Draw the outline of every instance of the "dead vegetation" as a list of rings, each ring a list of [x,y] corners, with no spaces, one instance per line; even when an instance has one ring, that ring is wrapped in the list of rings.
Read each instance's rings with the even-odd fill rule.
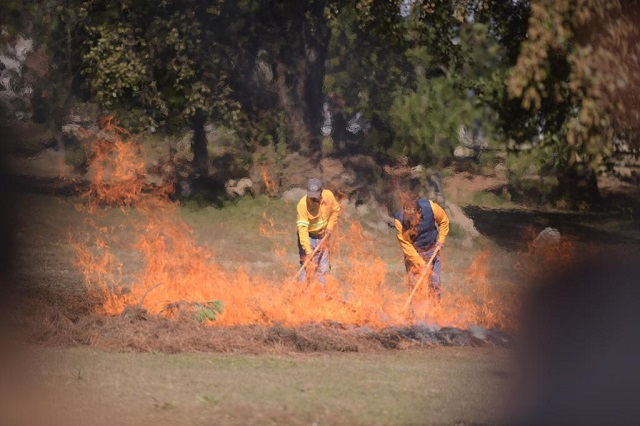
[[[276,324],[271,326],[259,325],[215,326],[202,324],[193,316],[184,315],[177,318],[167,318],[160,315],[151,315],[141,308],[128,308],[121,315],[105,316],[95,313],[94,302],[82,297],[55,296],[39,291],[24,296],[21,306],[12,311],[13,324],[28,342],[46,346],[61,347],[88,346],[101,349],[172,353],[189,352],[201,352],[231,354],[264,354],[281,355],[290,353],[349,352],[370,353],[389,350],[400,350],[439,346],[470,347],[509,347],[512,342],[511,336],[498,330],[464,330],[450,327],[441,329],[420,325],[393,327],[377,330],[362,326],[349,326],[333,322],[313,323],[292,327]]]
[[[465,330],[456,328],[430,328],[421,322],[411,325],[381,328],[327,321],[288,326],[273,321],[256,325],[217,326],[214,321],[198,320],[195,310],[188,306],[179,307],[171,318],[152,314],[134,304],[115,315],[100,314],[103,301],[87,292],[79,272],[73,272],[72,253],[66,246],[56,243],[63,239],[68,223],[76,223],[79,214],[68,205],[52,203],[49,197],[30,197],[19,201],[27,204],[30,220],[22,229],[24,233],[20,257],[24,257],[15,273],[19,278],[20,295],[16,297],[10,312],[12,321],[29,342],[45,346],[64,347],[84,346],[118,351],[123,350],[170,353],[185,352],[202,352],[228,354],[351,353],[371,353],[440,346],[467,347],[502,347],[511,345],[511,336],[499,331],[483,328]],[[520,260],[517,267],[521,275],[527,276],[540,269],[540,265],[551,265],[554,259],[562,264],[567,263],[573,252],[571,240],[554,248],[537,252],[542,258],[529,256]],[[229,222],[222,217],[205,215],[200,219],[208,225],[201,227],[197,221],[192,221],[198,230],[209,229],[211,221],[224,223],[227,229],[215,228],[210,238],[222,238],[237,245],[225,247],[224,253],[238,261],[244,244],[230,229]],[[448,265],[451,269],[470,269],[458,267],[461,255],[471,250],[459,247],[454,240],[449,248]],[[505,255],[491,262],[480,259],[480,264],[498,263],[513,264],[514,259]],[[478,291],[478,284],[485,278],[473,275],[474,289]],[[247,208],[239,206],[233,211],[236,216]],[[449,281],[454,283],[462,279],[450,274]],[[120,216],[113,215],[108,218],[118,224]],[[124,247],[125,235],[117,241]],[[37,266],[56,264],[55,268]],[[206,241],[210,234],[201,234]]]
[[[270,326],[258,325],[228,326],[207,325],[198,321],[194,315],[183,314],[171,319],[160,315],[151,315],[143,309],[132,306],[117,316],[103,316],[95,313],[100,301],[85,294],[58,294],[39,288],[23,293],[11,313],[12,322],[23,334],[28,341],[47,346],[89,346],[102,349],[168,353],[193,352],[256,354],[274,354],[328,352],[370,352],[436,346],[509,346],[512,340],[507,334],[494,330],[483,330],[475,332],[453,328],[436,329],[425,326],[396,327],[376,330],[367,327],[349,326],[334,322],[317,323],[291,327],[274,324]]]

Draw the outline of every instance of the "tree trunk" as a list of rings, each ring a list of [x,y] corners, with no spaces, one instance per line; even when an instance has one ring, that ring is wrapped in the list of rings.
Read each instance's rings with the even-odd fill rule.
[[[306,26],[305,31],[305,49],[304,56],[307,61],[307,71],[304,97],[306,106],[306,120],[310,129],[310,148],[313,153],[321,150],[321,127],[324,119],[323,114],[323,105],[324,101],[323,84],[326,69],[325,64],[330,37],[330,33],[324,13],[326,0],[318,0],[311,3],[310,8],[313,30]]]
[[[192,121],[194,134],[192,144],[193,154],[194,152],[193,165],[194,171],[201,177],[208,177],[210,170],[210,162],[208,156],[206,135],[204,127],[205,127],[205,115],[203,111],[198,110],[195,115]]]
[[[305,67],[304,63],[301,59],[296,70],[289,70],[283,63],[279,63],[276,68],[276,86],[280,104],[284,111],[286,117],[287,137],[290,148],[309,154],[311,129],[305,118],[305,112],[306,106],[300,95],[304,90],[306,83],[305,73],[299,69]]]
[[[269,15],[273,20],[274,25],[281,29],[281,44],[276,54],[276,65],[275,88],[282,108],[285,113],[289,145],[292,149],[300,151],[305,154],[312,154],[320,150],[323,97],[323,80],[325,72],[325,62],[330,34],[324,14],[326,0],[290,0],[289,4],[282,4],[278,6],[268,3],[270,11]]]

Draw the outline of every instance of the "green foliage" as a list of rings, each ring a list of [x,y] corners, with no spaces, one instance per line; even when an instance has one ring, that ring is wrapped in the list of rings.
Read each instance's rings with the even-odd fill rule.
[[[276,143],[275,150],[276,156],[276,160],[278,163],[282,161],[289,153],[287,143],[286,145],[285,139],[278,139],[280,140]]]
[[[264,170],[267,170],[272,173],[276,172],[277,166],[278,165],[277,156],[278,156],[275,148],[272,144],[267,146],[261,146],[257,148],[252,157],[252,163],[260,168],[264,168]]]
[[[452,154],[453,148],[457,143],[457,134],[460,126],[471,121],[473,117],[473,111],[469,102],[461,96],[461,91],[452,80],[445,77],[441,78],[428,80],[421,76],[417,82],[416,90],[396,97],[392,105],[390,113],[391,126],[395,131],[395,138],[392,153],[406,156],[428,164],[440,164]]]
[[[151,71],[146,60],[150,57],[146,52],[148,45],[142,37],[136,35],[133,29],[121,23],[116,26],[99,25],[91,28],[91,34],[94,38],[93,42],[88,42],[88,51],[83,57],[85,68],[82,73],[88,77],[88,86],[104,109],[114,111],[125,106],[131,113],[121,115],[121,121],[126,127],[134,129],[143,128],[158,125],[154,119],[157,114],[150,114],[154,101],[158,103],[158,107],[162,116],[168,113],[166,103],[163,99],[158,98],[147,78]]]
[[[246,176],[247,172],[251,168],[253,155],[252,153],[240,148],[225,148],[222,152],[218,152],[213,156],[211,158],[212,168],[211,172],[224,178],[237,178]]]
[[[538,141],[529,161],[549,164],[565,174],[585,165],[593,170],[610,156],[614,137],[634,142],[638,133],[637,102],[630,93],[637,84],[637,46],[633,21],[638,15],[638,1],[604,3],[594,0],[525,1],[469,0],[417,0],[406,4],[401,15],[400,1],[288,0],[270,3],[258,0],[164,1],[50,0],[22,3],[9,0],[0,5],[0,22],[10,35],[29,28],[47,52],[48,75],[33,85],[37,107],[59,125],[75,96],[97,101],[104,112],[117,114],[119,122],[130,129],[171,134],[212,122],[229,130],[220,145],[253,154],[261,147],[272,147],[278,162],[294,151],[331,153],[352,135],[342,133],[323,140],[320,134],[322,103],[326,99],[337,122],[360,114],[371,127],[358,138],[358,148],[385,156],[406,156],[411,163],[444,164],[450,159],[460,125],[481,130],[492,141],[515,140],[517,144]],[[218,153],[198,141],[197,158]],[[250,166],[244,156],[233,168]],[[495,161],[485,156],[479,159],[488,167]],[[513,177],[523,173],[514,161]]]
[[[481,151],[478,156],[478,162],[480,166],[486,169],[494,169],[497,165],[501,163],[501,158],[498,157],[495,152],[487,151]]]
[[[199,191],[192,195],[181,200],[181,205],[184,207],[185,211],[191,213],[198,212],[213,206],[220,208],[224,206],[225,200],[225,194],[221,191],[217,192],[209,191]]]
[[[463,228],[458,224],[454,222],[451,222],[449,226],[449,232],[448,237],[451,239],[455,239],[463,237],[465,233],[464,232]]]
[[[277,110],[264,110],[256,117],[251,120],[248,116],[243,117],[243,122],[246,123],[246,128],[243,133],[248,140],[247,148],[254,148],[260,146],[286,146],[287,142],[286,129],[286,118],[284,112]]]
[[[393,2],[375,2],[372,9],[365,13],[352,5],[343,5],[330,10],[329,26],[331,33],[325,66],[323,90],[331,102],[339,105],[342,113],[349,116],[359,111],[364,113],[368,119],[378,115],[386,119],[393,90],[407,82],[408,63],[402,54],[400,31],[402,23]],[[385,10],[385,14],[377,15]]]
[[[640,82],[637,71],[640,59],[637,40],[637,22],[639,15],[639,1],[560,0],[553,2],[538,0],[532,2],[527,38],[508,80],[509,95],[520,103],[523,108],[540,117],[536,130],[545,135],[545,140],[552,141],[556,149],[559,171],[569,178],[581,174],[592,179],[594,174],[612,156],[614,139],[624,140],[638,148],[637,135],[640,124],[637,113],[639,104],[633,90]],[[582,173],[585,166],[589,172]]]
[[[557,174],[562,172],[556,166],[556,157],[553,149],[541,143],[539,146],[534,146],[527,151],[513,152],[509,153],[506,160],[508,172],[509,187],[513,195],[520,198],[524,197],[537,202],[543,201],[554,196],[558,189],[558,179]]]
[[[159,125],[171,131],[189,125],[197,114],[201,113],[217,122],[234,123],[238,117],[239,105],[232,99],[226,70],[220,60],[225,51],[216,40],[219,0],[207,5],[195,1],[181,2],[166,0],[159,5],[150,1],[124,1],[120,2],[94,1],[85,3],[86,31],[82,56],[82,71],[88,87],[106,110],[120,112],[120,120],[134,130],[141,129],[155,130]]]
[[[480,191],[473,194],[472,199],[472,203],[477,206],[489,208],[498,208],[503,207],[510,201],[504,195],[491,192]]]
[[[16,33],[22,29],[24,8],[23,0],[4,0],[0,5],[0,23],[6,31],[12,34]]]
[[[543,167],[551,161],[551,158],[545,155],[545,151],[533,147],[527,151],[521,151],[509,152],[507,159],[507,167],[512,177],[519,178],[526,175],[533,176],[537,176]]]
[[[322,139],[321,146],[321,151],[323,155],[324,156],[328,155],[334,152],[335,148],[335,145],[332,137],[331,136],[327,136]]]
[[[221,125],[216,128],[216,133],[215,138],[208,140],[207,147],[208,155],[212,158],[225,152],[229,149],[235,150],[241,147],[241,143],[239,135],[234,129]]]
[[[440,0],[412,2],[410,14],[400,16],[398,2],[360,2],[354,7],[346,6],[329,12],[332,35],[327,58],[324,88],[331,102],[340,105],[340,110],[348,116],[360,111],[372,124],[371,137],[364,138],[373,151],[393,156],[404,155],[412,162],[440,164],[450,158],[460,125],[470,126],[478,122],[485,134],[500,129],[502,107],[504,103],[506,71],[517,54],[518,44],[513,41],[524,38],[524,29],[510,26],[523,23],[527,16],[521,5],[486,4],[478,1],[457,2]],[[466,16],[474,16],[474,20],[466,20]]]
[[[215,321],[219,315],[223,313],[224,303],[219,300],[215,300],[217,301],[212,301],[202,304],[196,312],[196,318],[198,322]]]
[[[77,11],[83,0],[64,0],[20,1],[6,0],[0,3],[0,23],[3,47],[12,46],[17,35],[33,41],[33,51],[28,55],[20,74],[21,84],[26,84],[31,91],[30,98],[34,122],[57,126],[63,125],[63,120],[75,95],[74,88],[77,76],[75,67],[79,60],[78,54],[77,31],[79,20]],[[27,95],[23,94],[26,101]]]

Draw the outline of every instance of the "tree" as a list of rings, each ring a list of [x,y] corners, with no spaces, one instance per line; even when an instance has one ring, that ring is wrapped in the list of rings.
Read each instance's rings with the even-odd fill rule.
[[[328,50],[324,80],[324,92],[332,114],[333,137],[342,147],[347,139],[356,139],[357,146],[345,146],[352,150],[373,151],[385,155],[393,140],[389,120],[389,109],[393,100],[393,93],[400,87],[406,85],[410,77],[410,64],[404,55],[406,47],[401,33],[402,18],[399,14],[398,1],[365,2],[339,2],[334,2],[327,10],[331,35]],[[347,131],[348,121],[359,115],[366,122],[373,126],[362,141]],[[360,136],[366,132],[360,131]]]
[[[105,109],[120,112],[119,117],[129,127],[154,131],[160,126],[170,131],[190,125],[194,131],[194,166],[200,174],[207,176],[209,162],[207,153],[204,126],[208,119],[218,123],[233,123],[238,115],[239,106],[233,99],[228,81],[228,70],[223,67],[220,59],[226,53],[217,40],[215,31],[219,21],[222,0],[210,2],[165,0],[160,2],[124,0],[116,2],[95,0],[85,2],[81,11],[87,30],[82,57],[84,74],[88,86]]]
[[[638,152],[638,132],[640,121],[638,114],[638,101],[632,91],[640,82],[637,71],[640,59],[640,48],[637,43],[640,18],[640,1],[562,0],[558,1],[538,0],[532,2],[532,13],[529,21],[528,36],[509,79],[509,94],[522,102],[523,107],[542,117],[538,124],[546,145],[554,144],[561,175],[570,191],[575,177],[587,180],[591,196],[598,197],[596,173],[611,155],[616,137],[631,143]]]
[[[68,0],[18,1],[10,0],[0,3],[0,24],[3,34],[0,38],[5,42],[20,34],[33,41],[33,52],[23,76],[30,88],[33,121],[47,125],[61,126],[73,100],[78,74],[79,58],[77,54],[78,48],[79,17],[77,12],[83,0]]]
[[[243,1],[225,1],[222,12],[226,28],[220,39],[227,46],[233,50],[235,74],[231,81],[251,127],[260,127],[261,120],[274,121],[282,112],[284,116],[288,149],[309,153],[319,149],[323,94],[322,85],[329,34],[325,12],[329,0],[241,0]]]
[[[460,125],[480,125],[486,130],[500,129],[502,122],[500,112],[504,106],[506,70],[515,62],[524,33],[527,14],[526,2],[497,1],[458,1],[438,0],[401,2],[397,1],[359,1],[355,6],[338,8],[332,19],[332,39],[324,85],[329,97],[344,112],[362,111],[374,126],[387,131],[386,137],[372,141],[372,150],[391,155],[407,155],[412,162],[439,164],[451,157]]]
[[[206,159],[203,125],[206,120],[229,123],[238,122],[237,128],[248,149],[253,149],[255,145],[278,137],[282,111],[289,149],[309,152],[318,149],[322,109],[322,82],[328,37],[324,10],[327,0],[285,1],[265,1],[253,0],[204,2],[193,0],[182,2],[168,0],[159,3],[143,1],[122,0],[116,3],[101,1],[87,2],[84,14],[88,22],[89,36],[83,58],[88,83],[102,105],[107,108],[125,110],[138,119],[140,127],[151,129],[160,127],[172,130],[191,121],[196,136],[194,146],[196,160],[201,170]]]

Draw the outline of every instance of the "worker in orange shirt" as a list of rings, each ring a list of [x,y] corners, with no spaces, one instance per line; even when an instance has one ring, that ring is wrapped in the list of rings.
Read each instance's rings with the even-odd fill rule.
[[[402,208],[395,214],[394,223],[397,233],[397,238],[403,251],[409,286],[413,289],[431,256],[437,251],[430,276],[430,284],[438,300],[440,296],[441,287],[440,272],[440,250],[444,244],[449,231],[449,219],[443,208],[433,201],[422,198],[413,198],[402,204]]]
[[[308,278],[307,271],[316,270],[318,282],[325,285],[325,275],[330,269],[328,245],[327,241],[336,226],[341,208],[331,190],[323,189],[322,180],[315,178],[310,178],[307,185],[307,194],[301,198],[297,206],[297,225],[298,246],[300,257],[300,264],[303,265],[309,260],[307,268],[300,274],[300,280],[304,281]],[[314,250],[321,244],[321,247],[313,254]]]

